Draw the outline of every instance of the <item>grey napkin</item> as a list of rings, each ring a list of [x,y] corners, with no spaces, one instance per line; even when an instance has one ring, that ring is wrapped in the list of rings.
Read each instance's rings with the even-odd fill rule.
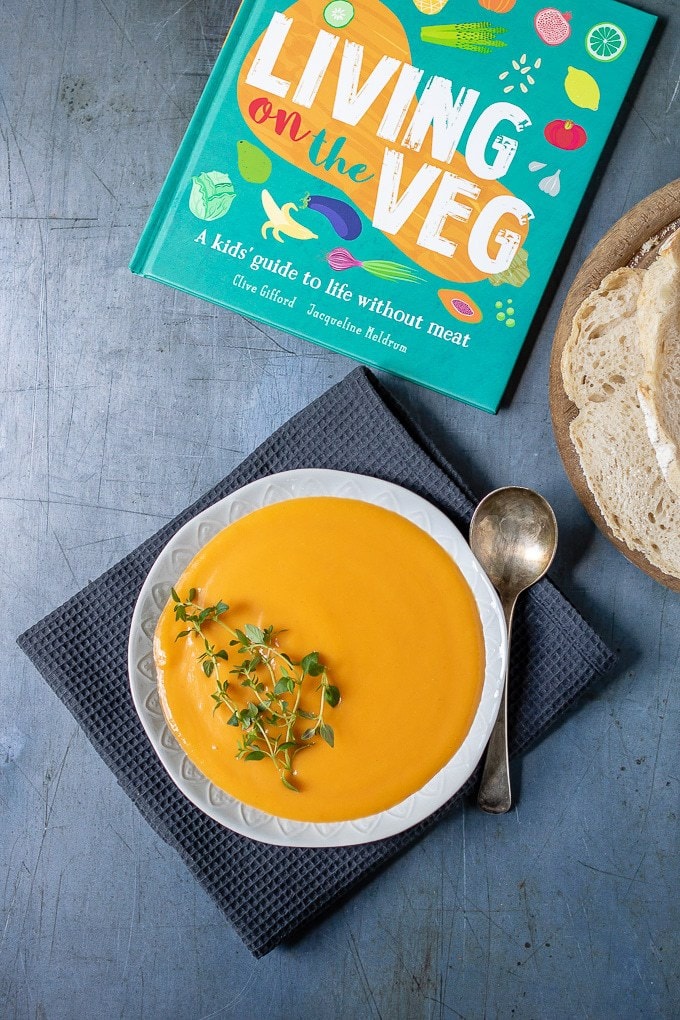
[[[407,487],[435,504],[465,532],[475,500],[463,481],[371,373],[359,368],[275,432],[232,473],[106,573],[19,637],[17,641],[76,719],[95,748],[152,827],[180,856],[229,920],[253,955],[262,956],[347,894],[430,828],[464,794],[459,794],[433,816],[404,833],[383,841],[346,848],[318,849],[281,848],[262,844],[228,831],[196,809],[174,786],[157,758],[135,713],[128,686],[126,652],[132,610],[148,570],[171,536],[194,515],[241,486],[261,476],[299,467],[331,468],[376,476]],[[523,600],[513,636],[510,718],[512,754],[516,754],[538,738],[593,679],[611,667],[613,655],[550,582],[544,580]]]

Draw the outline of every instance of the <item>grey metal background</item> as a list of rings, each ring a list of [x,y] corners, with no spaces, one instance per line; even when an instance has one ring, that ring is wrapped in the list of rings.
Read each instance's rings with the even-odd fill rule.
[[[231,20],[233,3],[191,0],[3,0],[0,11],[0,345],[0,582],[2,586],[0,729],[0,1016],[16,1018],[370,1018],[645,1018],[678,1016],[678,844],[680,600],[624,561],[590,524],[565,477],[554,443],[547,406],[547,370],[551,338],[561,301],[582,259],[609,226],[635,202],[680,174],[680,10],[675,0],[642,0],[638,6],[665,16],[665,29],[597,191],[514,398],[495,418],[396,379],[389,384],[480,491],[512,482],[538,487],[555,506],[563,539],[552,576],[621,655],[621,670],[520,763],[518,804],[507,818],[486,817],[471,806],[458,812],[306,936],[256,963],[173,853],[148,828],[58,701],[13,643],[17,634],[109,566],[224,474],[272,430],[352,368],[348,360],[130,275],[127,262]]]

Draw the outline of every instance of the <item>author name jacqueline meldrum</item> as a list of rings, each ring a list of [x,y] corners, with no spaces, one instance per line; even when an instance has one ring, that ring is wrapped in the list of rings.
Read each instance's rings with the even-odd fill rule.
[[[357,325],[347,316],[341,319],[328,314],[320,310],[313,301],[307,307],[306,314],[321,321],[326,327],[333,326],[347,332],[360,336],[394,350],[399,353],[407,353],[408,347],[404,344],[392,339],[390,333],[382,329],[378,329],[369,325],[365,331]]]

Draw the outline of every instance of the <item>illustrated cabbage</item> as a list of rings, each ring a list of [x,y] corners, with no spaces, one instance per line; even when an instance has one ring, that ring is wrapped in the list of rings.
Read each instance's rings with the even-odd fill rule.
[[[192,187],[189,199],[189,209],[197,218],[207,221],[215,220],[223,216],[228,212],[236,194],[232,181],[227,174],[217,171],[212,171],[203,173],[192,178]]]

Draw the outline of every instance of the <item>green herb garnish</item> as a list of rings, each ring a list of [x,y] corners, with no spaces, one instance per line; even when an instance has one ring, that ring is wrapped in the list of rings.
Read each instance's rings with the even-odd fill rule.
[[[315,650],[296,662],[278,647],[277,637],[282,631],[246,624],[243,630],[233,629],[222,619],[230,608],[224,601],[202,608],[196,601],[197,591],[191,588],[183,601],[173,587],[171,591],[176,621],[186,623],[188,627],[178,633],[176,640],[193,635],[199,639],[201,650],[197,657],[206,676],[215,678],[217,687],[211,696],[215,703],[214,712],[224,706],[230,713],[228,725],[239,727],[242,734],[236,758],[247,761],[271,760],[283,785],[295,792],[293,760],[300,751],[312,745],[317,734],[330,746],[334,747],[334,731],[324,718],[325,706],[336,707],[340,700],[340,692],[328,679],[327,670]],[[224,675],[230,652],[210,642],[203,629],[209,624],[216,624],[230,635],[231,656],[241,657],[228,672],[235,679],[231,681]],[[311,678],[318,680],[319,707],[317,712],[304,711],[300,705],[304,685]],[[231,688],[237,681],[251,692],[253,698],[240,709],[231,696]]]

